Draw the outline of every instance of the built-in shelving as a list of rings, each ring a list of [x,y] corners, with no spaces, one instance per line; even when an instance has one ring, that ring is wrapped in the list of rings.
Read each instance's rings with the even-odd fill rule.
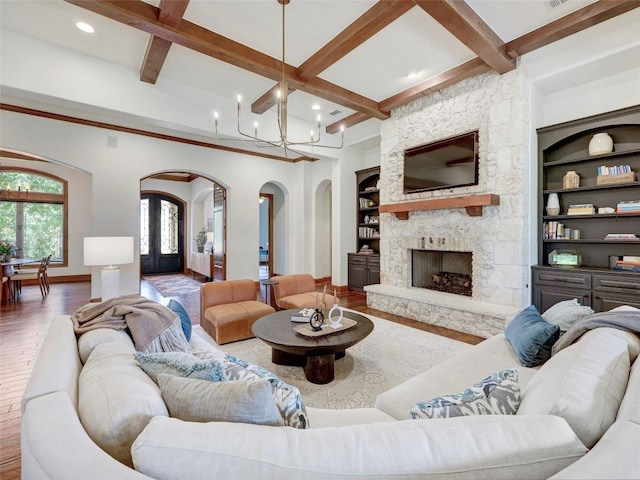
[[[542,312],[559,301],[575,298],[598,311],[607,310],[621,304],[640,305],[640,273],[610,269],[618,258],[625,256],[640,256],[640,239],[604,239],[609,234],[634,234],[640,237],[640,213],[613,213],[574,215],[566,215],[569,205],[592,204],[597,212],[600,207],[616,208],[619,202],[640,200],[640,105],[617,111],[539,129],[538,134],[539,173],[538,216],[538,265],[533,268],[533,303]],[[598,166],[611,166],[629,165],[637,177],[628,183],[598,184]],[[573,250],[581,256],[582,264],[577,268],[556,268],[549,265],[549,254],[555,250]],[[614,141],[614,152],[598,155],[589,155],[589,143],[595,133],[608,133]],[[565,230],[579,231],[579,238],[546,238],[550,222],[561,222]],[[545,209],[550,194],[557,194],[560,202],[560,215],[547,215]],[[563,178],[569,170],[580,175],[580,185],[575,188],[563,188]]]

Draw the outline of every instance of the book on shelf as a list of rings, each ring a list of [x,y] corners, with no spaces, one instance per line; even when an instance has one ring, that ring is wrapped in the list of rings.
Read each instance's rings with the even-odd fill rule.
[[[617,203],[616,213],[640,213],[640,199],[635,201],[625,201]]]
[[[543,222],[543,239],[566,239],[570,238],[564,233],[566,233],[564,224],[561,222],[555,221]]]
[[[631,173],[631,167],[628,165],[619,165],[617,166],[602,166],[598,167],[597,172],[598,170],[598,176],[617,175],[627,173]]]
[[[640,265],[636,266],[630,265],[619,265],[617,264],[613,266],[613,269],[618,270],[628,271],[635,272],[640,272]]]
[[[636,234],[630,233],[611,233],[606,235],[605,239],[620,239],[625,240],[636,239],[638,238]]]
[[[567,215],[593,214],[595,214],[596,210],[593,204],[575,204],[569,205],[567,211]]]
[[[640,265],[640,256],[626,256],[626,255],[622,257],[622,261],[625,262],[630,262],[639,263]]]
[[[581,208],[569,208],[567,211],[567,215],[589,215],[597,213],[594,207],[583,207]]]

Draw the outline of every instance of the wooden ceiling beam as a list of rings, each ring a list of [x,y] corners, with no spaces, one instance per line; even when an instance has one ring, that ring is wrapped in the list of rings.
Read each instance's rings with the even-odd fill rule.
[[[177,44],[273,80],[279,81],[282,76],[282,62],[258,51],[183,19],[178,26],[167,25],[159,21],[159,8],[139,0],[64,0],[70,3]],[[317,78],[310,82],[304,82],[299,78],[296,67],[284,64],[285,76],[291,88],[307,92],[349,108],[358,109],[377,118],[388,118],[388,114],[380,111],[377,107],[377,102],[326,81],[321,81]]]
[[[338,133],[344,125],[345,129],[362,122],[372,118],[371,116],[360,112],[357,112],[337,122],[335,122],[329,125],[325,128],[326,133],[331,134]]]
[[[499,73],[503,74],[516,68],[515,61],[506,54],[503,41],[464,0],[415,0],[416,4],[426,12],[493,69]]]
[[[410,2],[403,0],[380,0],[362,15],[298,67],[298,76],[303,81],[310,80],[329,67],[415,6]],[[278,88],[277,84],[252,104],[251,112],[261,115],[275,105],[277,99],[274,95]],[[290,88],[289,93],[295,90]]]
[[[171,46],[171,42],[156,36],[152,35],[149,40],[143,62],[140,71],[140,80],[148,83],[155,84],[164,63],[166,59]],[[189,2],[189,0],[161,0],[158,20],[168,25],[174,26],[178,26],[181,22]]]
[[[381,110],[389,112],[396,108],[411,102],[418,98],[428,95],[449,86],[471,77],[491,70],[491,67],[486,64],[481,58],[475,58],[444,72],[434,76],[410,88],[388,98],[380,102],[380,106]]]
[[[505,46],[505,50],[513,59],[545,46],[580,31],[625,13],[636,8],[640,7],[640,0],[600,0],[533,31],[509,42]]]

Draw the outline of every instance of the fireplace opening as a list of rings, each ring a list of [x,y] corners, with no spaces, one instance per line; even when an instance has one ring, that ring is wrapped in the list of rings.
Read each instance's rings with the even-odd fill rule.
[[[455,252],[428,250],[412,250],[412,286],[468,296],[472,296],[472,252]]]

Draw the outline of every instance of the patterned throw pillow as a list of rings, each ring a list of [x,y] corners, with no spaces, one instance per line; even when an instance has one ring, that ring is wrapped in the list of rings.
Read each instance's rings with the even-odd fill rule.
[[[413,406],[410,410],[410,419],[433,419],[472,415],[511,415],[516,413],[520,402],[520,391],[517,374],[517,369],[507,369],[493,374],[460,393],[438,397],[426,402],[421,402]]]
[[[297,388],[286,383],[267,370],[244,360],[239,359],[226,353],[225,368],[229,380],[251,380],[256,381],[264,378],[268,379],[271,384],[273,391],[273,397],[280,412],[285,425],[301,429],[309,428],[309,422],[306,410],[301,394]]]
[[[158,384],[158,375],[164,373],[181,377],[193,378],[217,382],[227,380],[227,376],[223,365],[218,361],[213,359],[203,360],[187,352],[167,352],[149,353],[135,352],[134,356],[141,368]]]
[[[581,319],[594,313],[594,310],[590,307],[579,304],[577,299],[573,299],[564,301],[557,303],[552,306],[542,314],[542,318],[546,321],[559,327],[562,332],[566,332],[576,321]]]

